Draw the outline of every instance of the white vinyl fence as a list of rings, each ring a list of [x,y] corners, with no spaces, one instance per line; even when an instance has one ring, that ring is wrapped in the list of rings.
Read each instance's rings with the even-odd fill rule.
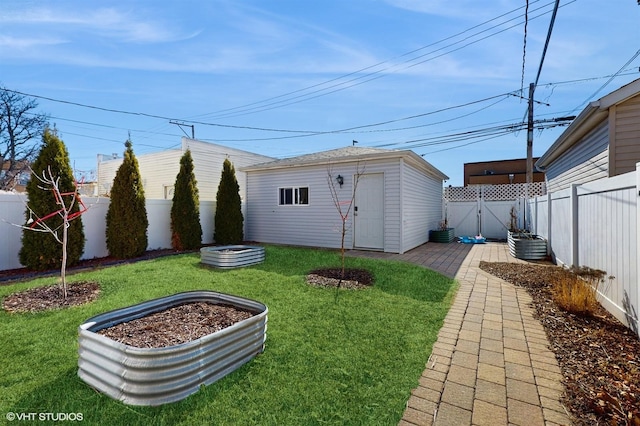
[[[0,271],[22,267],[18,259],[18,254],[21,247],[21,239],[23,230],[14,224],[25,224],[26,194],[0,193]],[[82,215],[85,236],[86,240],[82,259],[88,259],[108,256],[105,239],[106,223],[106,215],[109,204],[109,198],[93,198],[83,197],[83,201],[89,210]],[[146,206],[149,225],[147,233],[148,237],[148,250],[171,248],[170,216],[171,200],[146,200]],[[215,207],[215,201],[200,201],[200,219],[203,232],[203,244],[209,244],[213,242]]]
[[[639,263],[638,240],[640,236],[640,210],[638,206],[640,183],[640,162],[634,172],[582,184],[574,184],[569,188],[529,200],[529,209],[532,231],[548,239],[553,257],[558,264],[569,266],[584,266],[605,271],[608,277],[599,289],[602,305],[620,320],[638,333],[638,310],[640,306],[640,296],[638,278],[638,261]]]
[[[536,195],[545,194],[545,182],[537,182],[528,186],[524,184],[477,185],[462,187],[444,187],[444,216],[448,221],[448,226],[455,229],[455,236],[474,236],[480,234],[489,239],[506,240],[511,219],[512,209],[516,217],[516,228],[525,229],[524,217],[527,205],[526,199]]]

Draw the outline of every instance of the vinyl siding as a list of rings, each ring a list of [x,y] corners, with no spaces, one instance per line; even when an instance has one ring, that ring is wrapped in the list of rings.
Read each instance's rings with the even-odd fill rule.
[[[428,235],[429,229],[435,229],[441,219],[442,213],[442,181],[425,175],[409,165],[403,163],[402,172],[402,211],[403,253],[428,241]]]
[[[158,153],[150,154],[144,154],[136,157],[145,192],[145,198],[150,199],[164,199],[164,185],[173,186],[177,174],[179,170],[179,161],[182,154],[181,150],[171,150]],[[113,182],[118,169],[123,162],[123,158],[119,158],[98,163],[98,188],[101,195],[110,193]]]
[[[367,173],[384,172],[385,176],[384,181],[384,220],[385,224],[384,235],[384,252],[398,253],[402,252],[401,247],[402,215],[401,217],[402,205],[401,180],[400,169],[400,159],[389,160],[387,163],[382,163],[367,165]]]
[[[225,159],[228,158],[234,166],[236,176],[240,189],[241,198],[245,200],[246,184],[246,173],[239,170],[244,167],[273,160],[273,158],[261,155],[190,139],[183,138],[183,152],[190,148],[194,163],[194,171],[198,184],[199,195],[201,200],[210,200],[215,201],[218,188],[221,176],[222,168]],[[173,182],[179,170],[179,158],[178,160],[178,168],[173,176]]]
[[[147,199],[165,199],[165,187],[172,188],[180,168],[180,159],[187,149],[191,150],[194,166],[194,172],[197,180],[200,200],[215,201],[218,186],[220,180],[223,162],[227,157],[233,163],[240,188],[240,196],[244,199],[246,184],[246,174],[238,170],[242,167],[272,160],[272,158],[235,149],[186,138],[182,138],[182,149],[171,150],[137,156],[140,171]],[[123,160],[119,159],[98,162],[98,184],[101,195],[109,192],[118,169]],[[168,198],[172,199],[172,192]]]
[[[248,172],[247,181],[247,239],[267,243],[333,248],[339,248],[341,244],[341,235],[342,221],[331,196],[327,180],[328,170],[327,165],[310,165],[285,169],[257,170]],[[399,182],[399,170],[398,163],[371,161],[359,166],[366,173],[384,173],[385,196],[384,211],[384,251],[398,252],[400,229],[399,223],[400,199],[398,188]],[[333,165],[331,171],[333,176],[342,175],[345,179],[342,188],[336,185],[338,196],[345,212],[353,193],[353,183],[357,170],[357,162]],[[309,204],[301,206],[278,206],[278,189],[282,187],[309,187]],[[346,223],[345,248],[353,249],[353,230],[352,213]]]
[[[584,137],[583,140],[568,150],[561,156],[547,167],[546,171],[547,187],[548,191],[553,192],[570,187],[570,183],[583,183],[599,179],[608,177],[608,150],[609,128],[608,121],[605,121]]]
[[[612,175],[617,175],[636,170],[636,163],[640,161],[640,96],[637,96],[615,107],[614,111],[615,117],[614,116],[615,127],[613,135],[615,146],[612,147]]]

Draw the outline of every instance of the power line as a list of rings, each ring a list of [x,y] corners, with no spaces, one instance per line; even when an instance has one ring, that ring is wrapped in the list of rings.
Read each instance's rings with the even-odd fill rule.
[[[188,121],[186,122],[209,126],[217,126],[237,129],[289,133],[298,133],[310,136],[315,135],[337,133],[342,133],[353,130],[380,126],[393,123],[414,119],[460,108],[484,102],[493,99],[510,95],[513,92],[507,92],[477,100],[428,112],[400,118],[394,119],[336,130],[322,131],[280,129],[264,128],[247,126],[229,125],[196,121]],[[115,109],[111,109],[68,101],[56,99],[39,95],[30,94],[4,88],[0,88],[0,90],[55,102],[114,113],[148,117],[172,121],[173,119],[166,117],[151,114]]]
[[[522,62],[521,83],[521,87],[520,91],[522,97],[523,96],[525,71],[526,57],[527,36],[528,18],[529,0],[526,0],[525,15],[524,27],[523,48]]]
[[[612,81],[616,77],[630,64],[640,55],[640,48],[628,61],[599,88],[592,94],[582,103],[572,110],[572,113],[576,111],[585,105],[592,99]]]
[[[527,123],[520,122],[503,125],[456,133],[448,134],[441,136],[415,139],[397,143],[391,144],[376,145],[375,147],[385,147],[397,145],[410,145],[402,148],[405,149],[412,149],[425,146],[437,145],[475,139],[479,137],[494,136],[501,136],[521,130],[527,127]],[[570,116],[551,119],[535,120],[536,129],[543,129],[567,125],[571,121],[576,117]]]
[[[557,13],[559,6],[560,0],[556,0],[551,18],[549,27],[539,66],[538,70],[534,84],[534,88],[537,86],[546,54],[547,50],[549,44]]]
[[[73,123],[82,124],[93,126],[106,128],[110,129],[130,131],[134,133],[146,133],[154,135],[168,136],[175,137],[179,137],[179,135],[167,133],[157,132],[146,130],[135,129],[131,129],[110,125],[98,123],[89,122],[80,120],[70,119],[57,116],[49,116],[50,119],[64,121]],[[26,113],[30,115],[36,115],[31,113]]]
[[[231,112],[248,107],[278,99],[329,84],[340,80],[377,67],[391,62],[396,59],[404,57],[444,42],[455,38],[466,33],[510,14],[522,8],[521,7],[512,10],[489,20],[483,22],[453,35],[447,37],[441,40],[437,41],[386,60],[328,80],[323,82],[319,83],[286,93],[235,107],[220,110],[209,113],[198,115],[193,117],[201,117],[205,116]],[[539,2],[541,0],[535,0],[533,3]]]
[[[411,68],[458,51],[464,48],[509,30],[520,25],[522,21],[480,38],[463,45],[417,62],[417,60],[447,49],[479,35],[500,27],[507,23],[518,19],[521,15],[475,33],[460,40],[410,59],[404,61],[397,64],[320,89],[290,98],[257,106],[233,113],[230,112],[212,116],[216,119],[236,117],[279,108],[286,106],[303,102],[334,93],[376,80],[385,76],[380,73],[395,69],[401,70]],[[456,35],[416,50],[419,50],[439,44],[457,36]],[[489,22],[512,13],[519,8],[486,22]],[[550,12],[546,11],[530,19],[536,19]],[[548,3],[534,10],[540,10],[553,3]],[[326,83],[320,83],[309,88],[316,88]],[[259,101],[248,105],[256,105],[266,101]],[[288,95],[282,95],[269,99],[277,99]],[[339,80],[344,77],[328,80],[332,82]],[[308,89],[301,89],[293,93],[297,93]],[[484,23],[471,28],[474,29],[483,25]],[[470,30],[465,30],[457,35],[463,34]],[[358,72],[354,72],[346,75],[351,76]],[[572,0],[563,7],[576,1]],[[379,64],[383,64],[390,61],[384,61]],[[244,107],[237,107],[236,110]]]

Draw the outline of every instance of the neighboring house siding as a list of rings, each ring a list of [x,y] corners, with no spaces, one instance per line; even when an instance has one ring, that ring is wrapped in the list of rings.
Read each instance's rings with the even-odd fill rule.
[[[615,124],[615,129],[612,138],[616,143],[612,147],[612,176],[622,174],[636,170],[636,162],[640,161],[640,96],[637,96],[613,108],[613,120]]]
[[[301,167],[293,167],[285,169],[263,170],[249,171],[247,179],[247,239],[267,243],[286,244],[318,247],[337,248],[341,247],[341,237],[342,221],[332,198],[327,179],[329,168],[325,165],[312,165]],[[385,196],[384,215],[384,251],[399,252],[400,219],[399,168],[397,163],[374,161],[360,163],[360,170],[366,174],[373,173],[384,173],[384,192]],[[337,164],[331,167],[331,172],[334,177],[340,174],[345,178],[342,188],[335,184],[344,214],[353,195],[353,181],[356,174],[358,165],[354,162]],[[309,187],[309,205],[301,206],[278,206],[278,189],[282,187]],[[353,249],[353,211],[351,211],[346,223],[345,248]]]
[[[215,200],[221,176],[222,168],[225,159],[228,158],[234,166],[236,176],[240,189],[241,198],[245,200],[246,182],[246,173],[239,170],[243,167],[273,160],[273,158],[261,155],[226,147],[218,146],[204,142],[183,138],[183,150],[185,152],[188,147],[191,151],[194,163],[194,171],[198,185],[199,195],[201,200]],[[172,179],[174,183],[179,169],[179,163],[178,168]]]
[[[402,194],[403,203],[402,207],[403,225],[403,253],[428,241],[428,235],[429,229],[435,229],[441,219],[442,205],[442,181],[427,176],[405,163],[402,168]]]
[[[136,156],[145,192],[145,198],[150,199],[164,199],[163,188],[163,184],[173,185],[175,178],[179,169],[179,161],[181,154],[181,150],[172,150],[159,153]],[[120,158],[101,162],[98,162],[98,190],[100,195],[109,194],[113,185],[113,181],[118,170],[123,161],[123,158]]]
[[[239,168],[271,160],[273,158],[191,139],[183,138],[181,149],[148,154],[136,155],[147,199],[172,199],[173,195],[172,189],[180,167],[180,159],[187,149],[191,150],[194,166],[194,173],[197,180],[200,200],[207,201],[215,201],[221,174],[223,162],[227,157],[233,163],[240,188],[240,196],[244,199],[246,184],[246,177],[244,172],[239,172]],[[100,194],[109,193],[118,168],[123,160],[119,159],[98,162],[98,182]]]
[[[547,190],[552,192],[567,188],[573,183],[583,183],[599,179],[608,177],[608,138],[609,126],[606,120],[585,136],[581,142],[571,148],[553,163],[548,165],[545,171],[547,180]]]

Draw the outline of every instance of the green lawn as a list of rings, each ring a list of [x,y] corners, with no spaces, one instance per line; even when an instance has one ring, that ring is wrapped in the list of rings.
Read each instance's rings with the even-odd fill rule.
[[[308,425],[321,424],[352,425],[396,425],[400,420],[411,391],[417,384],[456,289],[452,280],[435,272],[406,263],[355,258],[347,258],[347,267],[367,268],[375,275],[375,286],[365,290],[341,290],[311,287],[305,283],[305,274],[312,269],[340,264],[339,254],[333,251],[266,246],[266,262],[252,267],[223,271],[201,267],[198,254],[185,254],[76,274],[69,277],[68,281],[95,280],[101,284],[102,291],[98,300],[84,306],[35,314],[9,314],[0,310],[0,423],[5,422],[5,413],[82,413],[82,424],[121,425],[196,425]],[[77,327],[91,316],[160,296],[196,289],[208,289],[258,300],[269,307],[266,351],[240,369],[182,401],[157,407],[128,406],[97,393],[77,377]],[[0,297],[31,287],[52,284],[56,278],[45,278],[1,287]]]

